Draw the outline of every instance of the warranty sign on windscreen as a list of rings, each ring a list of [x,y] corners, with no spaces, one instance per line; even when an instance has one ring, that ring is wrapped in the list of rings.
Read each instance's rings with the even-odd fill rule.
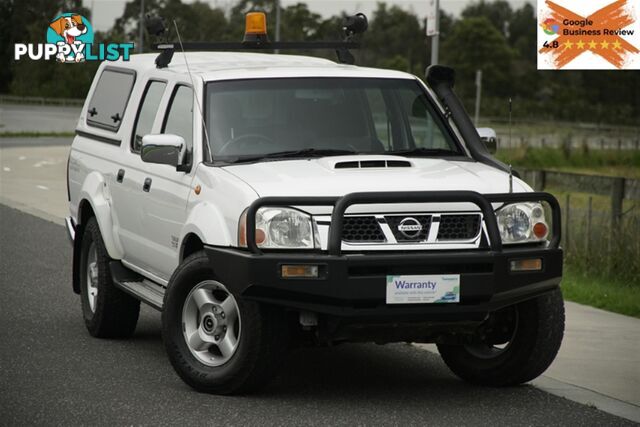
[[[625,70],[640,69],[640,0],[538,0],[538,69],[549,70],[591,69],[596,70]]]

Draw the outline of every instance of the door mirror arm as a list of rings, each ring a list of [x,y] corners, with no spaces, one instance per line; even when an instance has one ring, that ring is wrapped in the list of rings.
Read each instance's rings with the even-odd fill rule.
[[[191,171],[192,165],[192,150],[186,150],[183,159],[183,163],[181,164],[176,165],[176,171],[179,172],[189,173]]]

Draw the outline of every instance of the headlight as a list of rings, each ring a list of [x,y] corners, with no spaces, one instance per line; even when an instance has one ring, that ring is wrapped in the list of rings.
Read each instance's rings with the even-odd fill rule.
[[[292,208],[278,208],[265,207],[258,209],[256,216],[256,242],[259,248],[300,249],[312,249],[319,245],[317,235],[317,231],[310,215]],[[246,238],[246,212],[241,215],[239,226],[239,245],[243,247],[247,247]]]
[[[541,204],[537,203],[520,203],[508,205],[496,211],[497,222],[503,244],[534,242],[542,241],[548,236],[548,227],[545,220],[544,211]]]

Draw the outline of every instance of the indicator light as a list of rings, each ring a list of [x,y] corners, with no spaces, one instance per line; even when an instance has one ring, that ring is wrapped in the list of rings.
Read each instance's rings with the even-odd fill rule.
[[[281,265],[281,276],[284,278],[318,278],[318,272],[319,270],[317,265]]]
[[[540,239],[541,239],[547,236],[548,232],[548,228],[546,224],[542,222],[537,222],[533,227],[533,232],[536,237]]]
[[[542,258],[531,258],[533,259],[528,259],[510,260],[510,270],[513,272],[534,271],[538,271],[542,270]]]

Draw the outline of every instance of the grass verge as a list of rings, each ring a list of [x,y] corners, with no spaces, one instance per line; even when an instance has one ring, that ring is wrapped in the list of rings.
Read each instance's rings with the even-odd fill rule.
[[[569,267],[565,269],[562,285],[562,288],[565,299],[579,303],[633,317],[640,318],[640,287],[634,286],[612,279],[593,276],[587,276],[576,270]]]
[[[548,148],[535,148],[523,146],[515,149],[501,149],[496,153],[499,159],[508,164],[512,164],[515,168],[520,167],[532,169],[541,169],[578,172],[590,174],[603,174],[611,176],[621,176],[629,178],[638,178],[640,169],[640,151],[632,150],[574,150],[567,152],[560,149]]]
[[[8,131],[6,132],[0,132],[0,138],[4,138],[37,137],[72,137],[76,134],[72,132],[34,132],[30,131],[12,132]]]
[[[577,167],[564,167],[546,168],[549,170],[561,172],[566,172],[589,175],[607,176],[614,177],[622,177],[634,179],[640,179],[640,166],[635,166],[611,166]]]

